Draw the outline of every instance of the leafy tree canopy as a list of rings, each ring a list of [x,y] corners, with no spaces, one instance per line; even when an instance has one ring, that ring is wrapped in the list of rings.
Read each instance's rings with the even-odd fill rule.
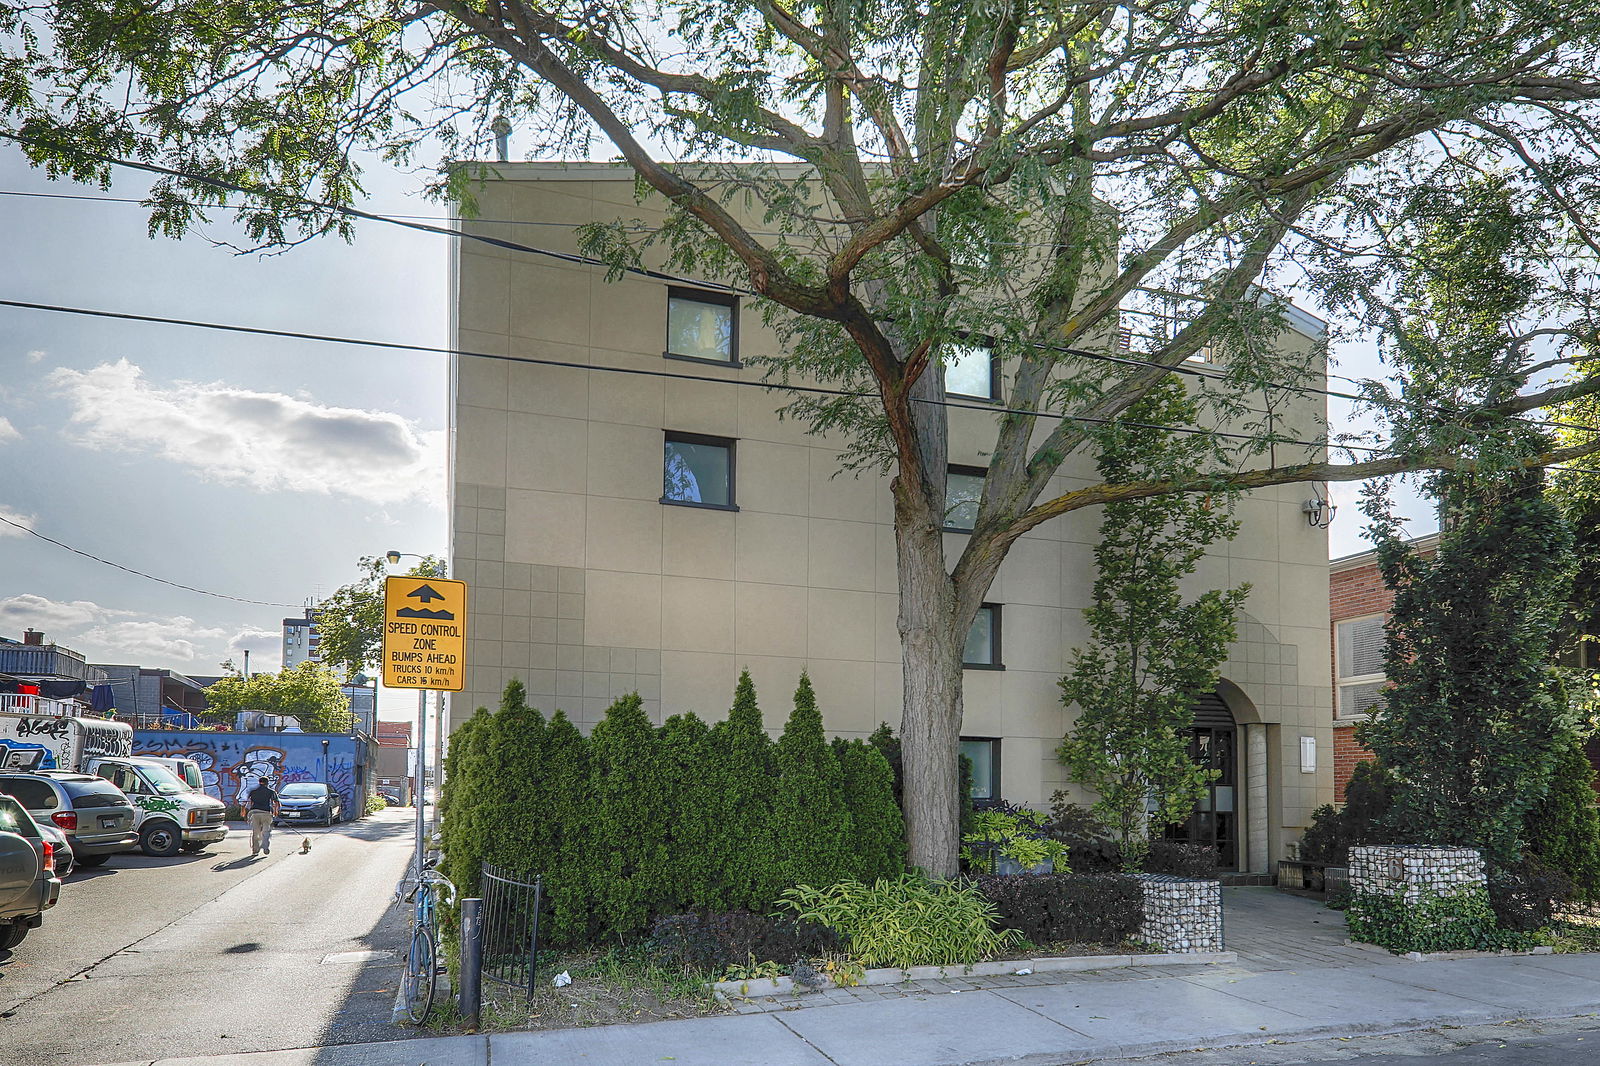
[[[257,710],[296,717],[305,732],[347,732],[354,726],[349,699],[341,689],[338,677],[325,665],[308,660],[278,674],[254,673],[247,679],[237,675],[224,677],[206,689],[207,709],[222,712]]]
[[[378,667],[382,649],[383,624],[384,580],[389,573],[385,558],[364,555],[359,562],[360,578],[340,587],[317,608],[320,659],[349,677],[361,671]],[[444,577],[446,570],[443,559],[429,555],[406,573],[410,576]]]
[[[153,170],[151,230],[176,236],[226,204],[260,244],[282,247],[321,233],[352,234],[363,151],[404,163],[437,150],[454,160],[482,156],[503,113],[532,158],[619,158],[669,207],[665,223],[640,226],[623,214],[584,228],[581,247],[618,273],[649,264],[750,290],[788,344],[767,366],[775,381],[823,379],[851,395],[801,397],[790,409],[844,444],[844,463],[893,473],[905,686],[904,751],[910,862],[941,875],[955,872],[955,756],[961,716],[960,646],[1011,543],[1042,522],[1085,506],[1171,493],[1472,467],[1484,459],[1484,426],[1509,427],[1550,404],[1600,390],[1600,378],[1545,386],[1534,375],[1593,352],[1594,272],[1581,266],[1600,250],[1600,145],[1595,134],[1600,6],[1539,0],[1309,4],[1283,0],[992,3],[988,0],[877,0],[863,4],[726,0],[536,4],[523,0],[340,0],[311,4],[59,0],[0,8],[0,116],[31,159],[53,174],[105,183],[118,159]],[[1289,287],[1307,285],[1348,325],[1388,331],[1416,294],[1404,284],[1436,202],[1485,173],[1502,183],[1521,220],[1515,258],[1537,316],[1478,317],[1483,346],[1413,344],[1441,369],[1360,386],[1378,430],[1363,450],[1330,462],[1317,418],[1275,418],[1274,411],[1322,382],[1321,352],[1279,343]],[[1062,487],[1055,477],[1069,457],[1093,458],[1106,431],[1175,367],[1189,374],[1226,457],[1190,476]],[[950,410],[942,405],[944,364],[961,344],[991,344],[1005,369],[974,529],[952,560],[943,541]],[[1534,466],[1600,449],[1600,437],[1560,449],[1519,430],[1490,458]],[[474,166],[444,166],[433,186],[470,206]],[[1205,350],[1217,361],[1199,372],[1185,360]],[[1492,380],[1471,375],[1491,357]]]

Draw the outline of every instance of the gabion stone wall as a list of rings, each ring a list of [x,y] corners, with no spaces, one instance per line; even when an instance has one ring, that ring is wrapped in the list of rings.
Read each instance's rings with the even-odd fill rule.
[[[1158,874],[1137,874],[1143,894],[1143,912],[1139,935],[1141,940],[1173,953],[1223,952],[1223,926],[1220,881],[1190,879]]]
[[[1448,897],[1486,886],[1485,865],[1479,852],[1473,849],[1418,846],[1355,846],[1350,849],[1349,868],[1350,889],[1355,893],[1390,896],[1403,893],[1406,902],[1414,903],[1425,897]]]

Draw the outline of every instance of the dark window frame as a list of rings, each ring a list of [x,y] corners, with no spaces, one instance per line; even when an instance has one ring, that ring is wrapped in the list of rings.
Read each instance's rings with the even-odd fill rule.
[[[659,502],[663,505],[735,512],[739,510],[736,500],[737,470],[737,440],[733,438],[668,430],[664,432],[662,449],[663,477],[665,477],[665,448],[668,443],[679,443],[726,448],[728,455],[728,504],[704,503],[671,499],[666,496],[664,490]]]
[[[1002,649],[1002,604],[985,602],[980,605],[980,611],[987,609],[991,612],[992,623],[991,630],[991,649],[993,662],[989,663],[969,663],[963,658],[962,669],[975,670],[1005,670]]]
[[[965,346],[986,349],[989,354],[989,380],[990,394],[985,396],[951,390],[948,386],[944,389],[946,397],[954,397],[966,400],[998,405],[1002,403],[1000,392],[1000,358],[996,345],[988,338],[975,338],[976,344],[972,341],[965,342]]]
[[[957,744],[968,742],[990,744],[990,771],[991,795],[987,797],[972,797],[973,805],[978,808],[1000,802],[1003,797],[1002,780],[1002,737],[992,736],[960,735]]]
[[[948,476],[953,473],[986,478],[989,468],[958,464],[948,464],[947,469],[946,508],[946,516],[941,527],[944,532],[952,533],[969,534],[973,532],[973,527],[958,527],[948,524],[949,499],[948,484]]]
[[[678,299],[705,304],[725,306],[731,308],[729,345],[730,357],[726,360],[678,354],[664,348],[662,358],[718,367],[742,368],[743,364],[740,359],[739,299],[736,295],[679,286],[667,286],[666,323],[670,343],[670,318],[671,300]]]

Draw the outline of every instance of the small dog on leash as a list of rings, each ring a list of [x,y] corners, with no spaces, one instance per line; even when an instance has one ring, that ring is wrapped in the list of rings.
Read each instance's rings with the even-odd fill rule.
[[[303,837],[301,851],[302,854],[308,854],[311,849],[311,842],[309,837]]]

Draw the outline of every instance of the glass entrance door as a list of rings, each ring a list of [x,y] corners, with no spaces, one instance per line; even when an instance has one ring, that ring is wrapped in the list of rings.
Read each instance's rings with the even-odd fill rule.
[[[1203,725],[1189,729],[1190,755],[1196,764],[1212,771],[1214,776],[1189,819],[1169,827],[1165,836],[1186,843],[1214,846],[1219,869],[1234,870],[1238,867],[1237,835],[1238,829],[1236,730],[1231,726]]]

